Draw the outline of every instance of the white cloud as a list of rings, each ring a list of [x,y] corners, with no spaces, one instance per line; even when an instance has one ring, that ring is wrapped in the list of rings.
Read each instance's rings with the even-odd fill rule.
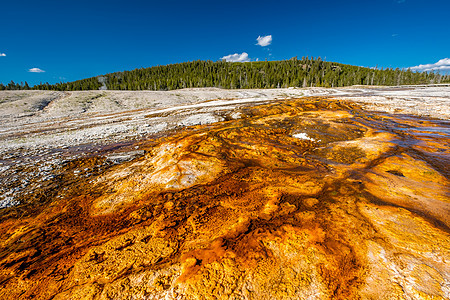
[[[3,57],[7,55],[4,53],[0,53],[0,57]]]
[[[444,58],[433,64],[428,64],[411,67],[409,68],[413,71],[417,71],[421,72],[426,71],[433,71],[431,70],[440,71],[450,71],[450,58]]]
[[[28,70],[28,72],[37,73],[41,73],[45,72],[45,71],[39,68],[32,68]]]
[[[258,36],[257,41],[257,45],[259,45],[263,47],[270,45],[272,42],[272,35],[268,35],[266,36]]]
[[[249,62],[250,60],[249,56],[248,58],[248,53],[244,52],[240,54],[237,53],[228,55],[221,58],[222,60],[226,60],[228,62]]]

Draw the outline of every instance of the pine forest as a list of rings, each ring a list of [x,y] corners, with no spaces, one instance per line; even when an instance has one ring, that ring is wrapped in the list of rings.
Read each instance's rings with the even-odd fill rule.
[[[295,57],[288,60],[252,62],[197,61],[118,72],[65,83],[61,82],[56,84],[42,83],[31,87],[26,83],[15,83],[11,81],[8,85],[0,84],[0,90],[15,90],[26,89],[66,91],[107,89],[112,90],[172,90],[184,88],[214,87],[229,89],[277,88],[296,87],[339,87],[357,85],[376,85],[389,86],[450,83],[450,75],[445,75],[433,72],[414,72],[410,70],[369,68],[324,61],[320,58],[305,58],[299,59]]]

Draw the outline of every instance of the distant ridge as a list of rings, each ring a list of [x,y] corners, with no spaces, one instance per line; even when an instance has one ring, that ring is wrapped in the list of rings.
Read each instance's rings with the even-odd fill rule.
[[[130,71],[116,72],[71,82],[52,84],[45,83],[34,86],[31,89],[68,91],[79,90],[96,90],[100,89],[117,90],[172,90],[184,88],[215,87],[229,89],[239,89],[295,87],[338,87],[356,85],[384,85],[388,86],[450,83],[450,76],[432,72],[415,73],[409,70],[368,68],[324,61],[320,58],[305,58],[299,59],[295,57],[288,60],[278,61],[252,62],[239,63],[220,61],[197,61],[138,69]],[[29,89],[28,85],[24,86],[12,82],[6,86],[0,84],[0,89]]]

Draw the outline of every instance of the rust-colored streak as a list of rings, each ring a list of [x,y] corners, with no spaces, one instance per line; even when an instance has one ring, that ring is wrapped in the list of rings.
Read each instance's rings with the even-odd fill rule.
[[[447,167],[448,135],[435,129],[449,127],[442,121],[369,113],[350,103],[323,98],[286,101],[242,109],[242,118],[205,126],[192,127],[163,138],[137,144],[146,154],[129,162],[102,168],[102,158],[93,156],[68,163],[52,183],[23,198],[21,206],[2,210],[0,221],[0,296],[6,299],[312,299],[391,299],[395,298],[440,299],[450,298],[448,286],[450,247],[449,223],[450,207]],[[91,176],[74,175],[74,170],[89,170]]]

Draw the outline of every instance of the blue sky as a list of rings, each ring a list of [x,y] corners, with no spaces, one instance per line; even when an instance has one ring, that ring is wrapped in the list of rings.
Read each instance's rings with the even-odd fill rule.
[[[40,1],[17,0],[0,2],[0,82],[7,83],[12,80],[16,82],[26,81],[31,85],[43,82],[71,81],[113,72],[201,59],[215,61],[232,54],[246,54],[250,60],[277,60],[288,59],[294,56],[319,56],[327,60],[360,66],[404,68],[429,64],[432,69],[439,60],[442,71],[450,69],[450,45],[450,0],[420,0],[339,1],[335,0],[309,1],[183,1],[176,0],[154,1],[118,0]],[[257,37],[273,36],[270,44],[264,47],[257,44]]]

